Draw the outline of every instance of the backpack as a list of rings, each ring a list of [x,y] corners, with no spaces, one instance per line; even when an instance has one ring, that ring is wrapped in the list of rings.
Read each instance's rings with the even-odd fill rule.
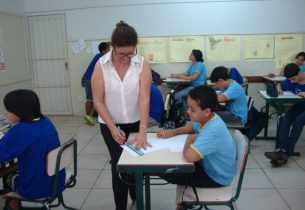
[[[247,125],[250,127],[249,130],[248,136],[247,136],[250,141],[254,139],[262,130],[265,126],[266,122],[265,120],[267,116],[267,114],[263,112],[260,112],[253,106],[250,111],[251,119],[252,117],[250,125]]]
[[[268,82],[266,85],[266,90],[267,94],[271,97],[278,97],[278,91],[276,87],[275,83],[271,82]]]
[[[165,114],[165,119],[162,127],[165,129],[171,129],[180,127],[186,124],[186,119],[184,115],[184,112],[183,105],[175,100],[174,97],[175,91],[173,90],[166,95],[164,106]]]

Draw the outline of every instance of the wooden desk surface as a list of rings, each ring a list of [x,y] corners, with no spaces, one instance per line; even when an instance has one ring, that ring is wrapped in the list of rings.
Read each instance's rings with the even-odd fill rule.
[[[191,83],[191,80],[187,80],[175,78],[168,77],[170,78],[166,78],[165,80],[162,80],[167,83]]]
[[[288,91],[284,91],[284,94],[282,95],[277,96],[279,97],[273,97],[269,96],[265,90],[260,90],[259,93],[264,99],[269,100],[291,100],[289,99],[296,100],[302,100],[303,98],[299,96]]]
[[[273,82],[277,82],[275,83],[280,82],[286,79],[286,78],[287,77],[278,75],[274,77],[263,76],[265,77],[262,77],[266,80]]]
[[[168,149],[164,149],[164,150],[155,151],[155,152],[148,153],[142,156],[134,156],[132,155],[128,152],[124,150],[123,151],[119,160],[117,167],[120,171],[126,169],[141,169],[145,168],[146,170],[144,171],[158,172],[162,172],[162,171],[167,170],[167,168],[175,167],[184,168],[184,169],[192,171],[194,166],[193,163],[187,163],[183,157],[183,153],[181,152],[172,152],[172,151]],[[148,138],[156,137],[156,133],[148,133]]]

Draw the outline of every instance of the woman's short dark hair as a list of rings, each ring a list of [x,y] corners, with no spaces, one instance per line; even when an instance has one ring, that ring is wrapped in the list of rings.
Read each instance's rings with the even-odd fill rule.
[[[136,30],[134,28],[123,21],[120,21],[120,22],[116,24],[116,28],[113,31],[111,38],[111,43],[113,47],[135,46],[136,46],[138,42],[138,38]]]
[[[40,104],[39,99],[37,95],[34,91],[30,90],[22,89],[18,89],[20,90],[15,90],[10,92],[4,97],[3,102],[6,109],[8,111],[15,114],[20,120],[20,122],[30,122],[37,118],[43,117],[42,113],[41,115]]]
[[[294,63],[291,63],[287,64],[284,68],[284,75],[286,78],[290,78],[296,76],[297,76],[300,71],[300,69],[298,65]]]
[[[194,49],[193,48],[192,53],[194,56],[197,62],[203,62],[204,61],[202,52],[200,50]]]
[[[302,56],[305,61],[305,52],[300,52],[296,55],[295,59],[296,59],[301,56],[301,58]]]
[[[228,69],[226,67],[222,66],[219,66],[215,68],[214,69],[211,74],[210,78],[211,82],[216,83],[214,82],[218,82],[219,79],[227,80],[229,77],[228,73]]]
[[[212,87],[201,85],[203,86],[198,86],[192,89],[189,93],[189,97],[194,100],[197,101],[202,111],[203,110],[207,108],[210,108],[212,112],[215,111],[217,103],[217,95],[215,91]]]

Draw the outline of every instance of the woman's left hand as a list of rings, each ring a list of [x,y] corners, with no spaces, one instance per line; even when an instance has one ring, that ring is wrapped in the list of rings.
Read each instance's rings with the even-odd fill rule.
[[[138,133],[137,133],[133,139],[128,143],[130,143],[134,144],[137,149],[141,149],[142,148],[146,149],[149,145],[150,148],[151,146],[149,142],[147,142],[147,133],[145,132],[140,132]]]

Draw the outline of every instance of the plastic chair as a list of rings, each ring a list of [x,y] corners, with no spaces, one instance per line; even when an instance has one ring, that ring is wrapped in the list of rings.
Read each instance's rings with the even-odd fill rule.
[[[241,189],[245,171],[249,150],[249,142],[246,136],[245,136],[238,130],[234,130],[233,137],[236,143],[237,149],[237,173],[234,178],[239,181],[235,182],[234,180],[229,186],[217,188],[196,188],[197,193],[198,197],[198,202],[196,196],[193,190],[190,186],[186,188],[182,185],[178,185],[176,191],[176,203],[181,205],[181,210],[190,208],[194,205],[200,205],[199,209],[203,208],[208,209],[207,205],[225,205],[230,207],[230,209],[234,209],[233,203],[237,200],[240,194]]]
[[[2,196],[6,199],[16,200],[21,201],[21,205],[20,210],[31,209],[44,209],[48,210],[61,204],[64,208],[72,210],[78,210],[67,206],[64,201],[63,196],[63,192],[67,188],[71,188],[76,185],[77,167],[77,141],[74,139],[70,139],[59,147],[49,152],[47,156],[47,172],[48,176],[54,176],[54,181],[52,190],[52,194],[50,197],[36,200],[31,200],[17,196],[18,197],[6,195]],[[57,192],[58,190],[59,172],[64,169],[68,167],[73,161],[73,174],[66,173],[66,180],[64,188],[62,192]],[[40,203],[39,207],[22,207],[22,201],[33,203]],[[58,203],[54,205],[52,204],[57,198]],[[10,209],[9,206],[5,208]]]

